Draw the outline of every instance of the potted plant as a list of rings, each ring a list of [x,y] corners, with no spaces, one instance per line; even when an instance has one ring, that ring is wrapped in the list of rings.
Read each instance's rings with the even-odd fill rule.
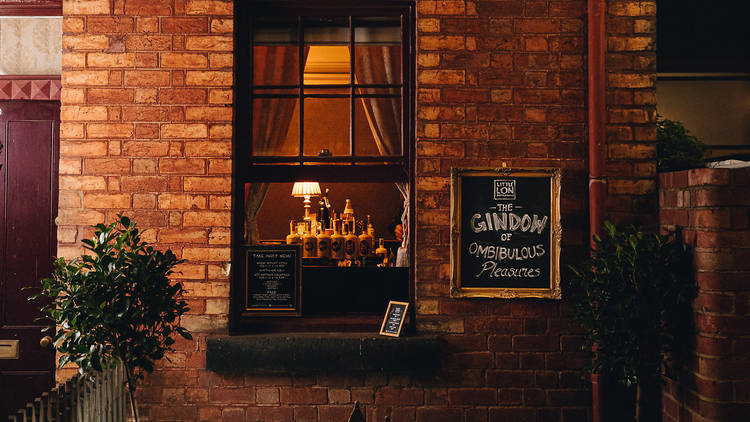
[[[674,234],[664,236],[645,232],[633,226],[620,230],[609,222],[605,222],[605,238],[594,237],[596,245],[591,255],[579,268],[572,267],[574,291],[572,297],[575,318],[584,329],[587,342],[586,351],[596,347],[589,369],[623,385],[637,385],[637,421],[655,421],[661,418],[661,376],[669,361],[682,359],[687,352],[692,325],[691,303],[697,291],[692,277],[691,256],[680,237]]]
[[[660,116],[657,120],[657,170],[661,172],[670,171],[675,171],[703,167],[705,160],[705,156],[708,146],[706,145],[688,131],[681,122],[665,119]]]
[[[109,225],[96,224],[93,238],[81,241],[91,255],[86,254],[69,262],[62,258],[55,260],[52,277],[42,280],[42,292],[31,297],[45,296],[50,298],[50,303],[41,309],[57,326],[53,344],[60,354],[59,368],[70,362],[76,364],[81,375],[92,375],[104,368],[122,364],[125,370],[132,414],[137,422],[138,414],[134,396],[138,381],[143,378],[144,372],[152,372],[155,362],[165,357],[165,352],[172,350],[175,334],[191,340],[191,334],[179,324],[179,317],[189,309],[181,296],[184,291],[182,285],[168,280],[175,266],[182,262],[169,250],[161,252],[141,240],[140,232],[129,218],[119,215],[117,221]]]

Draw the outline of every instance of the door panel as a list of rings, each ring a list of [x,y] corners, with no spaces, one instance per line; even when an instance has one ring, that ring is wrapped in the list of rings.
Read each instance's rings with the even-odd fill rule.
[[[0,419],[48,389],[54,381],[54,353],[39,346],[45,322],[35,320],[41,315],[38,309],[43,303],[39,300],[29,303],[26,298],[34,292],[23,287],[38,287],[41,279],[49,275],[56,248],[56,231],[54,220],[57,213],[57,178],[59,115],[59,102],[17,102],[0,102],[0,166],[0,269],[0,340],[19,340],[19,359],[0,359],[0,405]]]

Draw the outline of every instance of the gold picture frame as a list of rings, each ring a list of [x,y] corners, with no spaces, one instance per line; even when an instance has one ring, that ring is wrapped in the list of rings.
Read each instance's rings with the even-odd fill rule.
[[[562,234],[560,219],[561,170],[557,168],[453,168],[451,172],[451,266],[450,296],[454,298],[501,298],[505,299],[530,298],[561,299],[560,274],[560,249]],[[512,211],[516,197],[516,182],[522,180],[521,185],[547,184],[541,180],[549,180],[548,217],[549,224],[548,235],[542,235],[541,223],[522,235],[529,237],[538,229],[540,244],[534,246],[534,259],[544,251],[549,255],[549,266],[544,260],[540,260],[542,268],[500,268],[501,272],[496,268],[502,263],[497,257],[499,248],[513,252],[512,233],[498,234],[507,237],[508,246],[486,246],[481,241],[470,243],[463,253],[461,247],[479,231],[500,231],[499,227],[506,229],[511,226],[498,224],[500,213],[475,213],[470,217],[472,233],[462,233],[462,227],[466,228],[468,211],[462,210],[462,195],[470,188],[464,186],[469,179],[472,185],[491,186],[492,191],[486,194],[493,199],[486,199],[486,205],[495,202],[499,211],[504,206]],[[509,277],[493,282],[486,279],[476,280],[481,275],[485,275],[486,268],[490,268],[488,276],[502,278],[499,274],[523,274],[519,279],[547,270],[548,283],[544,286],[525,287],[513,284],[515,279]],[[486,261],[480,266],[480,273],[473,272],[474,278],[468,280],[462,279],[472,263],[467,257],[475,257],[468,251],[473,246],[476,258]],[[522,248],[515,248],[514,259],[519,260]],[[517,209],[528,208],[526,203],[515,205]],[[488,252],[494,254],[491,259],[487,259],[488,248],[497,248]],[[543,193],[536,200],[543,201],[547,195]],[[472,192],[472,201],[478,201],[476,193]],[[486,215],[487,221],[479,221]],[[531,255],[527,246],[527,258]],[[485,251],[482,256],[476,251]],[[497,227],[491,227],[494,220]]]

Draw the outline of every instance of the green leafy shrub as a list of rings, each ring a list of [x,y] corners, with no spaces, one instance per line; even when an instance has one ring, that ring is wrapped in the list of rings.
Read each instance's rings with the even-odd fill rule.
[[[708,147],[689,132],[682,123],[675,121],[664,119],[660,117],[657,121],[657,171],[674,171],[702,167],[704,164],[704,157]]]
[[[597,347],[588,369],[607,376],[626,385],[638,384],[638,388],[660,389],[660,375],[670,359],[681,360],[687,353],[692,331],[692,314],[691,303],[697,292],[692,274],[691,255],[678,234],[665,236],[644,232],[632,226],[621,230],[606,221],[604,238],[595,237],[596,246],[590,257],[578,268],[572,267],[574,290],[572,297],[575,318],[586,331],[587,350]],[[639,402],[649,398],[642,396]]]
[[[53,344],[60,353],[59,367],[71,362],[77,365],[81,374],[90,375],[97,371],[122,363],[125,369],[133,414],[137,421],[134,393],[138,382],[145,372],[152,372],[155,362],[165,357],[165,352],[172,350],[175,334],[191,340],[191,334],[179,324],[179,317],[189,309],[181,297],[184,291],[181,283],[171,283],[169,277],[174,267],[181,262],[171,251],[161,252],[141,240],[140,233],[135,224],[126,217],[118,215],[118,220],[108,226],[97,224],[93,238],[81,241],[92,255],[86,254],[67,263],[63,257],[56,260],[52,277],[42,280],[42,293],[31,297],[46,296],[52,300],[42,310],[57,326]]]

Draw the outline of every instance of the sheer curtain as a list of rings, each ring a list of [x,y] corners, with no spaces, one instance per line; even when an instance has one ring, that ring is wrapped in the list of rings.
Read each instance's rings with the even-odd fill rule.
[[[386,156],[401,155],[401,97],[391,98],[361,98],[364,109],[380,155]],[[357,46],[355,54],[355,75],[359,84],[397,84],[401,82],[401,46]],[[396,266],[408,266],[408,248],[410,239],[409,220],[409,202],[410,192],[408,183],[399,182],[395,184],[402,196],[404,210],[401,217],[403,232],[402,244],[398,251],[396,262]],[[360,93],[365,93],[364,89],[360,89]]]
[[[282,155],[284,148],[283,144],[293,115],[296,102],[287,99],[273,98],[256,99],[252,107],[254,112],[252,141],[254,155]],[[299,52],[298,47],[255,46],[254,51],[254,84],[261,85],[280,85],[295,81],[298,72],[297,59]],[[259,240],[257,221],[257,215],[262,205],[269,186],[268,182],[246,183],[245,190],[245,243],[250,244],[257,244]]]

